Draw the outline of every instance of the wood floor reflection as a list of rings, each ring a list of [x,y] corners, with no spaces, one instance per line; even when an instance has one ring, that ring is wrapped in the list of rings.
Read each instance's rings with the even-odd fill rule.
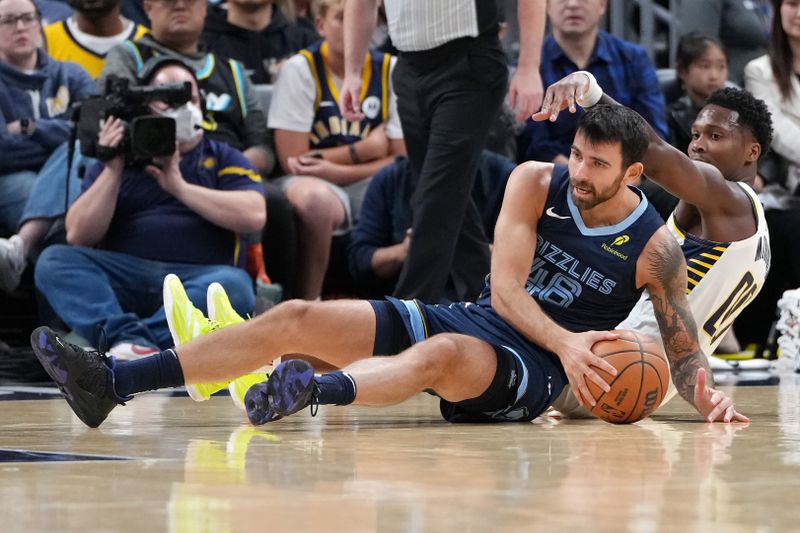
[[[0,531],[217,531],[530,531],[534,530],[613,531],[796,531],[800,493],[800,376],[785,372],[778,385],[729,388],[742,410],[753,419],[750,425],[704,425],[679,398],[663,408],[652,418],[631,426],[613,426],[596,420],[572,421],[541,418],[530,424],[452,425],[440,420],[436,399],[424,394],[391,409],[322,407],[316,419],[305,413],[259,428],[251,428],[227,397],[216,397],[204,404],[162,394],[144,395],[114,411],[99,431],[84,428],[61,399],[0,402],[0,449],[80,455],[76,460],[0,462]]]

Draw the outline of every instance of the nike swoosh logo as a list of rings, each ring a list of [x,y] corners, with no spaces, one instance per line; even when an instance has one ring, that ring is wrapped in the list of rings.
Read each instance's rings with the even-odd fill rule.
[[[569,216],[565,216],[559,215],[554,212],[554,208],[551,206],[546,210],[546,214],[551,217],[564,220],[572,218]]]

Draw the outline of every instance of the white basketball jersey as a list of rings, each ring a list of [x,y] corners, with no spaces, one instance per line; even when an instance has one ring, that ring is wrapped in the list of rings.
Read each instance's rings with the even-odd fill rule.
[[[757,228],[754,234],[747,239],[731,242],[718,242],[708,241],[684,232],[677,224],[673,213],[667,222],[667,227],[678,240],[686,260],[688,277],[687,298],[698,329],[698,339],[700,347],[704,354],[711,355],[739,314],[755,297],[763,286],[770,262],[769,236],[763,209],[756,194],[747,184],[738,183],[750,198],[757,221]],[[648,292],[646,290],[629,316],[619,325],[619,329],[629,329],[649,334],[660,341],[660,334]]]
[[[688,282],[687,287],[687,299],[698,329],[698,340],[700,348],[706,356],[712,355],[726,333],[742,310],[755,298],[763,286],[770,263],[769,235],[763,209],[755,192],[747,184],[738,183],[750,198],[757,221],[757,229],[751,237],[740,241],[728,242],[718,242],[708,241],[687,233],[677,225],[673,213],[667,222],[667,226],[681,246],[687,265]],[[649,293],[646,289],[631,313],[617,328],[635,331],[649,335],[663,345]],[[565,414],[575,417],[591,415],[581,407],[567,387],[552,407]],[[670,379],[669,388],[661,404],[666,403],[678,393]]]

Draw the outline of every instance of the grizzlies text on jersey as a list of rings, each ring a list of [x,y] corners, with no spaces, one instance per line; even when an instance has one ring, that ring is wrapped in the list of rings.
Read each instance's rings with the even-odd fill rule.
[[[663,223],[642,193],[634,188],[642,200],[637,208],[623,220],[613,226],[590,228],[585,225],[572,199],[567,167],[555,166],[545,210],[537,225],[537,246],[526,289],[548,315],[561,326],[572,331],[585,331],[595,329],[612,329],[627,315],[639,298],[642,290],[636,288],[636,262],[643,248]],[[489,281],[478,303],[486,305],[490,303],[491,287]]]

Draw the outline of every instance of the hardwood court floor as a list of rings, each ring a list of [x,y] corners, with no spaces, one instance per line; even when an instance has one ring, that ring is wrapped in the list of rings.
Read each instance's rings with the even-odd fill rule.
[[[91,460],[51,461],[57,457],[26,454],[17,462],[0,462],[0,531],[169,531],[173,532],[282,531],[478,531],[798,531],[800,509],[800,376],[784,371],[778,386],[733,387],[738,406],[753,419],[751,425],[704,425],[679,398],[664,407],[651,419],[630,426],[614,426],[595,420],[569,421],[541,418],[530,424],[450,425],[440,420],[436,399],[423,394],[401,405],[386,409],[321,407],[316,419],[305,413],[259,428],[251,428],[226,397],[216,397],[204,404],[164,394],[146,394],[115,410],[99,431],[84,428],[61,399],[0,402],[0,449],[85,455]],[[98,455],[119,460],[98,460]]]

